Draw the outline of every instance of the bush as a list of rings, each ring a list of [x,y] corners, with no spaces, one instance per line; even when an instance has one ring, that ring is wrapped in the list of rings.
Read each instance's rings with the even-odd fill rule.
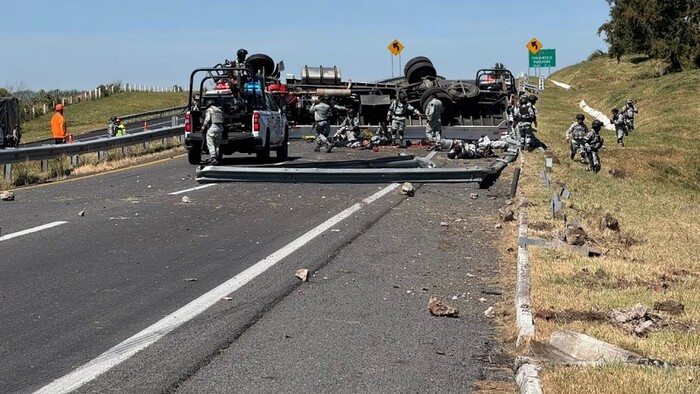
[[[599,49],[596,50],[588,56],[587,60],[590,61],[599,58],[603,57],[607,57],[608,55],[607,53]]]

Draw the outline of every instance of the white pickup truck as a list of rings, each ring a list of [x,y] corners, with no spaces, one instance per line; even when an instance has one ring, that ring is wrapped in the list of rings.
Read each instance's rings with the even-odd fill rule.
[[[202,153],[208,151],[201,131],[201,127],[204,117],[203,103],[207,100],[213,99],[224,114],[224,127],[220,149],[220,156],[232,154],[236,152],[256,154],[257,158],[263,161],[269,160],[271,151],[275,150],[277,158],[285,160],[288,156],[288,147],[289,127],[285,115],[277,105],[270,94],[265,91],[263,83],[244,68],[228,67],[194,69],[190,79],[189,105],[185,115],[185,146],[188,152],[188,163],[197,165],[201,163]],[[197,73],[205,73],[198,88],[201,93],[207,80],[215,83],[215,88],[200,95],[194,94],[193,81]]]

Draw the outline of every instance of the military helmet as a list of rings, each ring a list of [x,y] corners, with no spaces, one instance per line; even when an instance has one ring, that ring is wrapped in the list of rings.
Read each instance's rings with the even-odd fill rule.
[[[242,56],[246,56],[248,53],[249,52],[245,49],[242,48],[237,51],[237,55],[238,57]]]
[[[633,104],[633,103],[632,99],[627,99],[627,104]]]
[[[592,128],[596,130],[599,130],[603,125],[603,124],[600,120],[596,119],[592,121]]]
[[[585,116],[584,115],[579,113],[579,114],[576,115],[576,120],[579,121],[579,120],[581,121],[585,120]]]
[[[216,104],[215,100],[213,99],[207,99],[204,104],[204,108],[209,108],[211,106]]]
[[[398,93],[398,96],[399,100],[406,100],[407,98],[407,94],[403,91],[402,91]]]
[[[529,101],[533,104],[535,104],[537,102],[538,98],[537,96],[531,94],[527,97]]]
[[[524,105],[528,103],[528,98],[525,96],[523,96],[519,98],[519,104]]]

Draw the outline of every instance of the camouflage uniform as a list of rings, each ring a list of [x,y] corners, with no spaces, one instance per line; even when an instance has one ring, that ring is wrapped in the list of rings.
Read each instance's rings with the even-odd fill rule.
[[[638,111],[633,104],[631,100],[627,100],[627,105],[620,111],[624,116],[625,121],[628,132],[634,131],[634,119],[635,115]]]
[[[601,166],[598,152],[602,147],[604,142],[599,133],[602,125],[598,120],[594,120],[592,128],[588,132],[583,139],[582,154],[587,157],[590,169],[596,172],[600,171]]]
[[[428,141],[435,143],[439,143],[442,137],[441,134],[441,125],[442,121],[441,117],[443,112],[443,105],[441,101],[436,98],[432,98],[428,103],[426,107],[426,115],[428,119],[426,126],[426,137]]]
[[[584,137],[588,134],[589,130],[585,123],[576,121],[567,129],[566,134],[566,139],[570,141],[570,158],[573,160],[576,154],[580,149],[584,142]],[[581,160],[586,160],[582,153]]]
[[[358,141],[359,125],[359,117],[347,115],[336,132],[334,138],[337,142],[341,142],[342,144],[347,146],[351,146],[355,145]]]
[[[218,164],[219,152],[219,148],[222,138],[224,118],[224,114],[220,108],[213,104],[209,104],[206,110],[204,122],[201,129],[206,132],[206,141],[210,159],[210,163],[214,165]]]
[[[531,142],[532,134],[532,123],[536,121],[535,113],[531,106],[525,103],[523,103],[516,109],[515,118],[517,122],[517,128],[519,136],[520,143],[524,146],[529,146]]]
[[[393,100],[390,105],[387,115],[387,121],[391,120],[391,130],[393,141],[403,144],[405,125],[406,119],[410,112],[420,115],[419,111],[403,99]]]
[[[333,145],[329,139],[330,129],[330,120],[333,113],[333,109],[344,110],[346,108],[336,105],[332,106],[326,103],[324,98],[320,98],[319,101],[310,108],[310,112],[314,115],[317,143],[315,150],[319,151],[321,146],[325,145],[328,152],[332,149]]]
[[[625,119],[623,114],[619,112],[613,112],[611,122],[615,127],[618,146],[624,147],[624,140],[623,142],[624,137],[627,133],[627,129]]]

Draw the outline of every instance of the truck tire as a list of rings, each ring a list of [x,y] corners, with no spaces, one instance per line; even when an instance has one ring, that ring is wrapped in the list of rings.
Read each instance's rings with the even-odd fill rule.
[[[441,116],[443,126],[444,125],[449,125],[452,120],[453,116],[454,103],[447,91],[443,88],[439,87],[434,87],[424,91],[420,99],[420,107],[425,115],[427,105],[430,99],[429,98],[431,94],[435,93],[438,99],[442,102],[443,106],[443,112]]]
[[[286,160],[288,157],[288,141],[289,137],[288,136],[289,132],[288,128],[285,128],[285,131],[283,140],[281,145],[276,151],[277,158],[281,160]]]
[[[266,132],[266,135],[263,147],[259,150],[256,153],[256,158],[260,161],[266,162],[269,161],[270,155],[270,132],[269,128]]]
[[[469,82],[463,81],[457,81],[452,83],[447,87],[447,91],[451,98],[456,101],[466,98],[472,98],[478,96],[480,92],[479,88],[475,85]]]
[[[247,57],[246,61],[252,70],[257,73],[258,70],[264,70],[264,76],[267,77],[271,76],[275,71],[275,64],[272,58],[267,55],[263,54],[254,54]]]
[[[426,62],[431,64],[432,66],[432,63],[430,59],[424,56],[418,56],[413,58],[412,58],[405,64],[404,69],[404,75],[408,75],[408,71],[415,63],[422,62]]]
[[[201,163],[201,157],[202,155],[201,148],[193,145],[188,151],[188,160],[189,164],[198,165]]]
[[[436,77],[437,75],[436,71],[433,65],[428,61],[418,61],[408,68],[405,76],[409,84],[417,83],[421,82],[423,78],[428,77]]]

